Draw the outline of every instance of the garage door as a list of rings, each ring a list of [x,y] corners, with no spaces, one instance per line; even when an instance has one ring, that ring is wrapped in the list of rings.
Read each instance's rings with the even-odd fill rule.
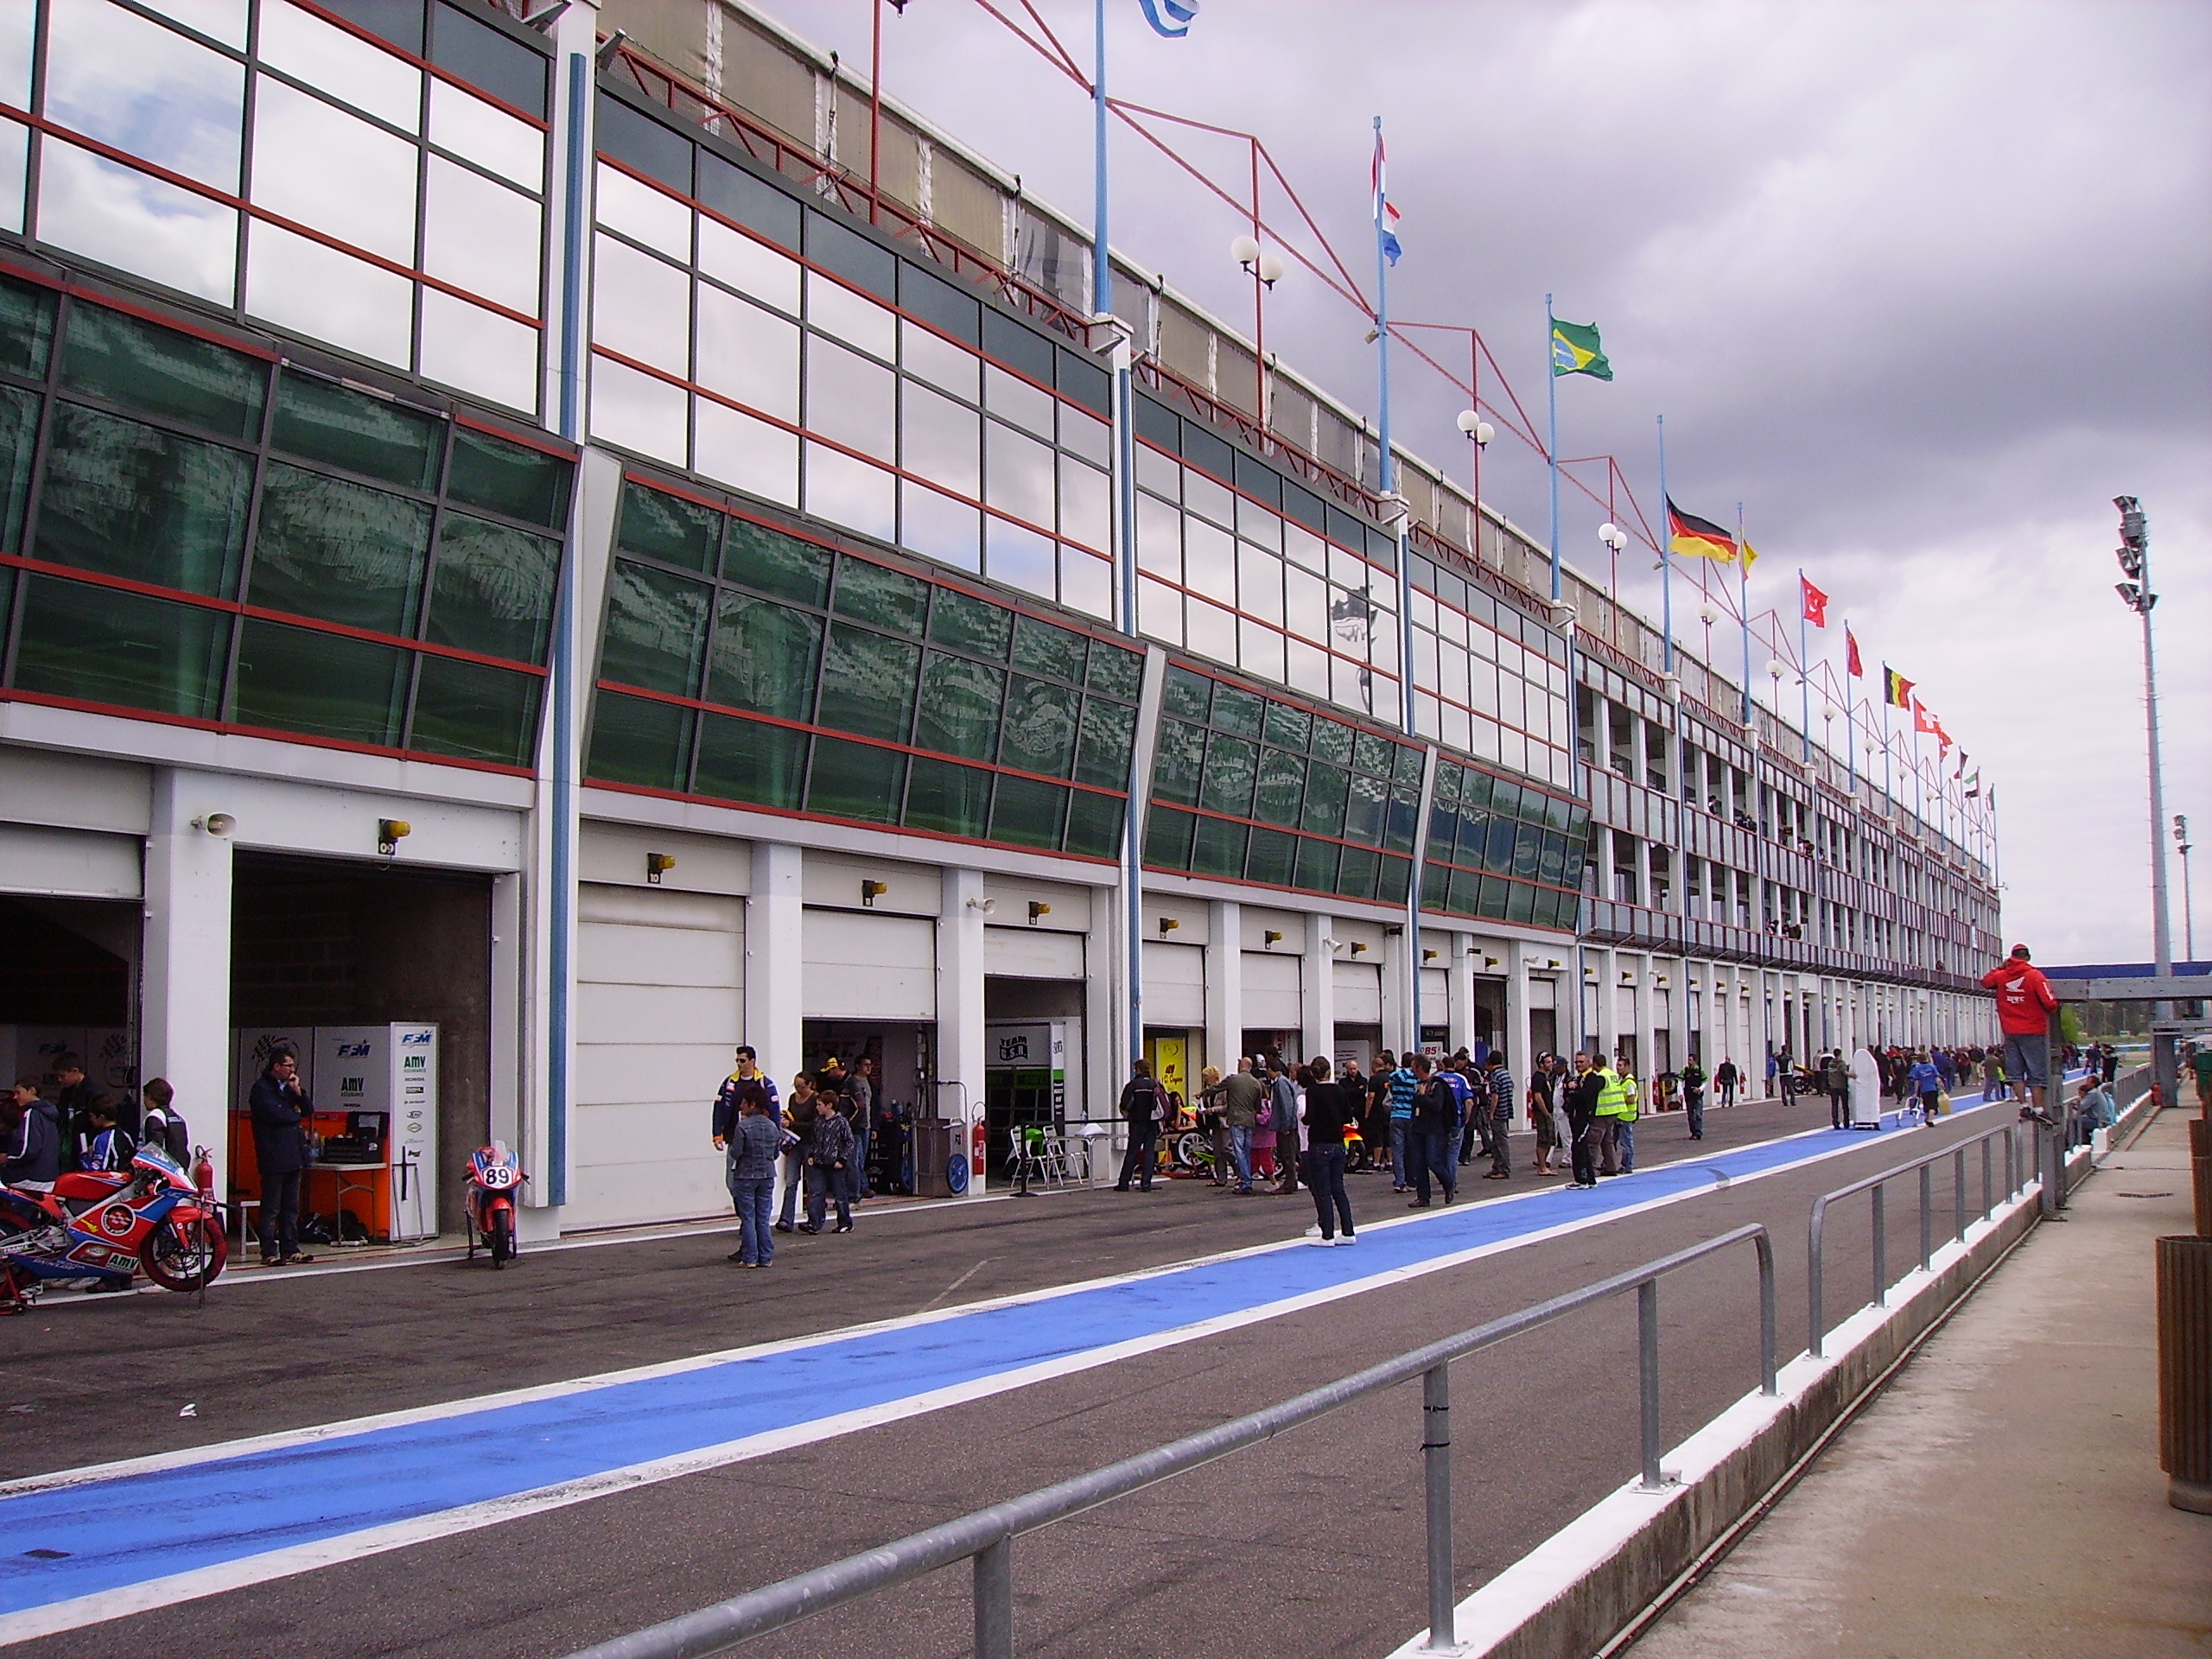
[[[1376,1024],[1381,1020],[1381,970],[1379,965],[1338,963],[1332,968],[1337,1020],[1351,1024]]]
[[[1303,1023],[1300,1000],[1300,958],[1296,956],[1245,951],[1243,956],[1243,1026],[1295,1030]]]
[[[804,913],[804,1012],[806,1017],[932,1020],[936,1018],[935,922],[927,918],[887,916],[823,909],[808,909]]]
[[[575,1106],[571,1124],[574,1171],[565,1226],[599,1226],[721,1214],[729,1208],[721,1160],[709,1140],[712,1098],[730,1068],[733,1049],[743,1038],[744,904],[741,899],[586,883],[579,887]]]
[[[1034,928],[987,926],[985,930],[985,972],[991,976],[1077,979],[1084,977],[1084,936],[1077,933],[1049,931]]]
[[[1142,1020],[1147,1026],[1173,1027],[1202,1027],[1205,1025],[1205,948],[1146,940],[1141,949],[1141,988]]]

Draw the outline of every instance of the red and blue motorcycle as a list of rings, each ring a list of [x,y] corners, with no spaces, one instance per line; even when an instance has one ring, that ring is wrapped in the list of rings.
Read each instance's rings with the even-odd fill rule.
[[[195,1161],[195,1175],[189,1175],[158,1146],[137,1147],[128,1172],[64,1172],[48,1193],[8,1188],[0,1206],[0,1313],[23,1312],[46,1282],[89,1280],[95,1288],[128,1289],[137,1270],[164,1289],[188,1294],[204,1291],[226,1265],[227,1246],[222,1206],[212,1197],[212,1164],[203,1149]]]
[[[464,1208],[468,1259],[472,1261],[480,1243],[488,1249],[495,1271],[517,1256],[516,1202],[521,1184],[527,1179],[516,1166],[515,1156],[504,1141],[494,1141],[472,1153],[467,1175],[468,1185]]]

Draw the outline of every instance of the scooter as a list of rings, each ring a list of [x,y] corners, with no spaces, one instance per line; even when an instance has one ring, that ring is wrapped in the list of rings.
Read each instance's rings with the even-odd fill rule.
[[[527,1178],[516,1168],[514,1155],[504,1142],[496,1141],[478,1149],[471,1156],[467,1176],[468,1186],[463,1213],[467,1240],[467,1259],[473,1260],[480,1242],[488,1250],[495,1271],[517,1256],[515,1203],[519,1186]]]
[[[202,1148],[195,1160],[196,1180],[157,1146],[137,1147],[129,1172],[67,1172],[48,1193],[9,1189],[0,1207],[0,1314],[23,1313],[48,1281],[90,1280],[95,1288],[128,1289],[137,1269],[162,1288],[185,1294],[200,1292],[221,1273],[228,1257],[222,1206],[212,1197],[212,1161]]]

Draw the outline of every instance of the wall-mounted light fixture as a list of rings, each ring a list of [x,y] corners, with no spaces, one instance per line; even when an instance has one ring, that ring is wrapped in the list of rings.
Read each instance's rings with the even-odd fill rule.
[[[888,893],[888,884],[879,880],[865,879],[861,883],[861,899],[864,907],[874,907],[876,898]]]
[[[1031,925],[1034,925],[1040,918],[1050,913],[1052,910],[1051,903],[1033,900],[1028,903],[1028,916]]]
[[[645,854],[646,880],[651,885],[661,885],[664,873],[677,867],[677,859],[672,855],[654,852]]]
[[[378,820],[378,850],[381,855],[392,855],[396,854],[398,842],[411,834],[411,825],[408,821],[389,818]]]
[[[237,822],[232,815],[222,812],[214,812],[191,820],[191,825],[216,838],[227,838],[234,833]]]
[[[1321,942],[1325,949],[1333,953],[1343,948],[1343,942],[1332,937],[1325,937]]]
[[[1402,936],[1405,931],[1403,924],[1391,924],[1385,925],[1383,931],[1386,936],[1394,938]]]
[[[1439,955],[1439,951],[1433,949],[1424,948],[1422,954],[1424,962],[1435,960]]]
[[[1370,948],[1365,942],[1355,941],[1350,944],[1350,952],[1356,957],[1364,953]]]
[[[1286,936],[1281,931],[1268,930],[1263,931],[1263,945],[1270,949],[1276,944],[1283,940]]]
[[[1558,969],[1562,966],[1561,962],[1558,959],[1547,959],[1546,965],[1548,969]]]
[[[1158,928],[1160,934],[1165,935],[1179,929],[1180,923],[1178,918],[1162,916],[1158,920]]]
[[[1500,964],[1500,959],[1485,956],[1484,960],[1486,969],[1495,969]]]
[[[995,914],[997,906],[995,898],[970,898],[966,900],[966,907],[985,916]]]

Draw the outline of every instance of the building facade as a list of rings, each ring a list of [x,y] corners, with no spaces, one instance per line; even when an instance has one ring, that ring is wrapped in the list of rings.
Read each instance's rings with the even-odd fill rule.
[[[874,1059],[882,1089],[987,1179],[1013,1121],[1109,1116],[1129,1056],[1146,1052],[1176,1085],[1255,1051],[1361,1058],[1410,1043],[1619,1050],[1647,1072],[1866,1042],[1974,1041],[1994,1029],[1973,973],[1996,951],[1996,893],[1984,860],[1574,577],[1566,605],[1541,598],[1533,543],[1410,454],[1385,498],[1368,423],[1132,265],[1117,319],[1092,317],[1081,229],[764,19],[731,5],[571,7],[541,31],[484,0],[67,0],[1,21],[0,405],[8,468],[0,556],[0,903],[17,1071],[74,1049],[113,1087],[162,1074],[234,1183],[250,1146],[218,1128],[271,1041],[302,1040],[327,1111],[367,1101],[343,1033],[435,1023],[435,1166],[493,1135],[519,1146],[541,1233],[714,1213],[725,1204],[705,1109],[741,1041],[780,1079],[832,1055]],[[317,1125],[350,1150],[393,1128],[334,1118]],[[427,1173],[436,1221],[458,1225],[454,1185]]]

